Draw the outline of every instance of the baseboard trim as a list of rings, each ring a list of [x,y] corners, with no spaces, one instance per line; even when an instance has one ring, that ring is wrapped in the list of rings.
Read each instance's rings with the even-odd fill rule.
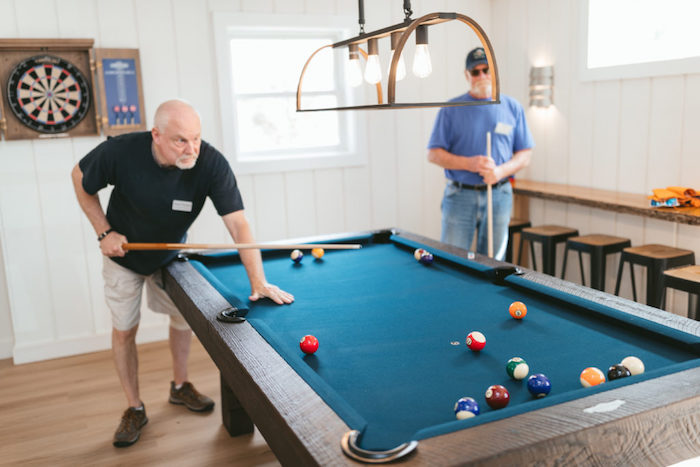
[[[0,339],[0,360],[7,359],[11,358],[13,354],[14,340],[9,337],[7,338]]]
[[[111,331],[96,335],[66,339],[59,341],[26,344],[14,346],[13,350],[11,345],[8,357],[12,357],[15,365],[64,357],[111,349]],[[160,323],[140,327],[137,334],[136,342],[140,344],[168,339],[169,325]],[[0,352],[4,349],[2,340],[0,342]]]

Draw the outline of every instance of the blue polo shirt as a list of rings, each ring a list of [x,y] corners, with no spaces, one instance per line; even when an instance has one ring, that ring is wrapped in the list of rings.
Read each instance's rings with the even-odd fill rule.
[[[513,153],[534,147],[534,141],[527,124],[523,108],[516,99],[500,94],[500,104],[447,107],[441,108],[436,119],[427,149],[441,148],[456,155],[465,156],[486,155],[486,133],[490,130],[492,141],[492,157],[498,166],[512,158]],[[479,185],[484,184],[483,178],[477,173],[461,170],[445,170],[445,174],[448,179],[471,185]],[[450,101],[480,101],[467,93]]]

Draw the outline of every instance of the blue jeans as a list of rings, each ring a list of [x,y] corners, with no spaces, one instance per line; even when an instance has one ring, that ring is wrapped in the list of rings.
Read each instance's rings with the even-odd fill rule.
[[[449,182],[445,188],[441,207],[442,211],[442,230],[441,241],[465,249],[470,249],[476,231],[478,231],[477,242],[477,252],[486,255],[488,251],[487,206],[487,191],[457,188]],[[509,182],[492,189],[493,227],[493,244],[494,258],[500,260],[505,258],[508,236],[508,228],[512,207],[512,188]]]

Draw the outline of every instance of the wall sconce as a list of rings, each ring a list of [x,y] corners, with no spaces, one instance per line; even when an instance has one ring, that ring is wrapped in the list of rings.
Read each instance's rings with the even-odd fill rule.
[[[438,12],[427,14],[413,21],[410,0],[403,0],[404,22],[367,33],[364,30],[364,0],[358,0],[360,32],[357,36],[346,40],[324,46],[313,52],[304,65],[297,87],[296,108],[298,112],[331,110],[392,109],[496,104],[500,102],[500,96],[498,72],[494,53],[489,40],[482,28],[472,19],[462,14]],[[422,102],[396,103],[396,82],[404,78],[406,73],[402,51],[410,35],[415,32],[416,48],[412,70],[420,78],[426,78],[432,72],[428,40],[428,28],[451,20],[457,20],[470,27],[477,36],[486,53],[492,82],[492,100],[439,102]],[[377,104],[326,108],[302,108],[301,104],[303,79],[309,64],[320,51],[327,48],[341,48],[346,46],[349,50],[347,69],[348,75],[347,80],[349,85],[358,86],[362,84],[362,75],[366,82],[376,86]],[[392,51],[388,73],[387,92],[387,103],[383,102],[382,85],[381,81],[382,73],[378,52],[378,41],[386,37],[390,37]],[[366,60],[365,72],[361,70],[360,57]],[[367,44],[367,52],[361,48],[362,44]]]
[[[530,71],[530,86],[529,95],[530,99],[529,104],[530,106],[546,108],[553,104],[553,66],[545,66],[543,67],[532,67]]]

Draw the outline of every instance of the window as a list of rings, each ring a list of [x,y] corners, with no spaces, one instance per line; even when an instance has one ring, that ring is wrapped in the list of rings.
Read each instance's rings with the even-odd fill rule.
[[[332,23],[352,24],[352,20],[277,15],[273,17],[224,13],[214,14],[225,152],[235,158],[234,167],[238,172],[251,173],[364,164],[366,151],[360,150],[362,140],[354,112],[296,112],[296,97],[297,85],[303,64],[315,50],[349,36],[348,30]],[[345,94],[343,62],[332,53],[320,54],[314,60],[315,73],[307,74],[304,81],[304,107],[333,107],[351,97]]]
[[[613,79],[678,74],[700,71],[700,30],[697,26],[697,18],[700,13],[700,2],[692,0],[588,0],[587,7],[582,13],[585,50],[582,54],[584,79]]]

